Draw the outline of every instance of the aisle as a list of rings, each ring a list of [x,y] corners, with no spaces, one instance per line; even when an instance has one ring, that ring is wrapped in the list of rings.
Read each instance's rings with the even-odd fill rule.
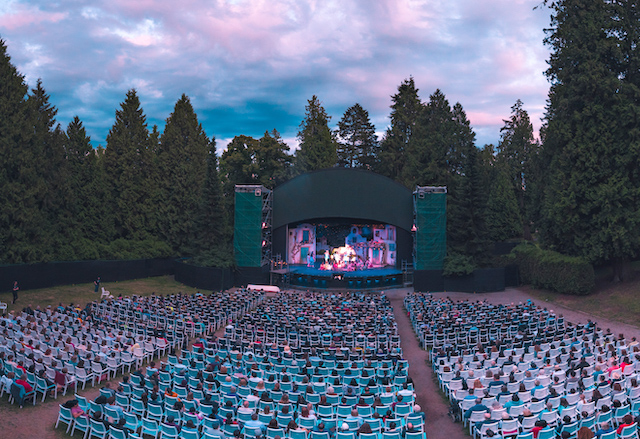
[[[434,381],[435,377],[430,366],[426,363],[427,353],[420,347],[403,304],[404,298],[410,289],[397,289],[385,291],[393,307],[404,356],[409,362],[409,375],[413,378],[417,401],[426,415],[426,427],[427,439],[447,439],[462,438],[466,436],[460,424],[454,424],[448,416],[448,405],[438,391],[438,387]]]

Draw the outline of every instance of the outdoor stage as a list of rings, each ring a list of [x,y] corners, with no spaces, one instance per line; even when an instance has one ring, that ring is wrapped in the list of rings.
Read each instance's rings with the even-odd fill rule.
[[[403,285],[403,278],[402,271],[394,267],[374,268],[350,271],[332,270],[322,270],[316,267],[309,267],[305,265],[290,265],[287,270],[277,270],[288,277],[289,284],[293,286],[313,289],[318,288],[372,289],[398,287]]]

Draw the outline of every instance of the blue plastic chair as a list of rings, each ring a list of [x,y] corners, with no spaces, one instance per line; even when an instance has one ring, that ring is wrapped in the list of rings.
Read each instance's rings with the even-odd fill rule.
[[[171,426],[164,423],[162,423],[160,427],[161,428],[160,435],[161,439],[177,439],[179,434],[178,430],[176,426]]]
[[[90,425],[89,431],[87,437],[90,439],[94,436],[102,439],[106,439],[108,431],[104,424],[101,422],[93,419],[89,419]]]
[[[142,436],[145,434],[151,435],[157,439],[160,433],[160,428],[158,422],[152,419],[146,418],[142,418],[142,421],[140,435]]]
[[[66,433],[68,433],[73,423],[74,419],[69,408],[66,408],[59,404],[59,412],[58,417],[56,421],[55,428],[57,429],[60,422],[68,424],[67,425]]]
[[[84,438],[87,434],[90,429],[90,425],[89,420],[90,419],[85,416],[80,416],[74,420],[72,429],[70,433],[72,437],[76,429],[84,433],[82,437]]]

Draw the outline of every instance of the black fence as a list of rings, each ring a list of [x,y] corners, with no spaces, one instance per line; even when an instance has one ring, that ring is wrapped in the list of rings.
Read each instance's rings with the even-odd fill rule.
[[[4,292],[12,290],[14,280],[17,280],[21,290],[25,290],[63,285],[92,282],[99,276],[103,282],[111,282],[165,275],[174,275],[174,258],[164,258],[162,259],[121,260],[103,260],[58,262],[18,265],[8,265],[0,266],[0,291]]]
[[[444,277],[442,270],[418,270],[414,272],[414,289],[417,291],[445,291],[468,292],[489,292],[502,291],[508,286],[518,286],[518,275],[517,266],[509,266],[507,267],[479,269],[475,270],[472,275],[455,277]]]
[[[57,262],[34,264],[0,266],[0,292],[11,291],[14,279],[18,281],[21,290],[25,290],[71,284],[92,282],[100,275],[102,282],[112,282],[166,275],[175,275],[175,280],[189,286],[206,290],[221,290],[250,283],[261,284],[269,284],[269,272],[259,268],[240,267],[234,270],[210,267],[197,267],[172,258],[157,259],[125,260],[106,261],[102,260],[88,261]],[[472,275],[460,277],[444,277],[441,270],[418,270],[414,272],[414,290],[419,291],[442,291],[483,292],[502,291],[507,287],[519,286],[519,273],[516,264],[501,268],[477,269]],[[397,279],[366,279],[362,285],[348,284],[348,279],[339,285],[318,285],[322,288],[365,288],[388,287],[396,284],[401,280]],[[302,287],[317,287],[312,279],[309,284],[301,284]],[[370,281],[371,285],[365,283]]]
[[[206,290],[214,290],[218,291],[230,288],[234,285],[234,277],[233,272],[229,269],[210,267],[202,267],[188,264],[179,260],[175,262],[174,268],[175,280],[189,286]]]

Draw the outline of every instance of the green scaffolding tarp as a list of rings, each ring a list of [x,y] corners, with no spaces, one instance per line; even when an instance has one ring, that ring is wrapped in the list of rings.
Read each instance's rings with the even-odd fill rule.
[[[415,266],[415,270],[442,270],[443,264],[446,253],[446,193],[423,193],[414,195],[416,218],[416,243]]]
[[[235,192],[235,199],[234,241],[234,252],[237,265],[241,267],[260,267],[262,254],[262,236],[261,232],[262,210],[262,195],[257,195],[253,192]]]

